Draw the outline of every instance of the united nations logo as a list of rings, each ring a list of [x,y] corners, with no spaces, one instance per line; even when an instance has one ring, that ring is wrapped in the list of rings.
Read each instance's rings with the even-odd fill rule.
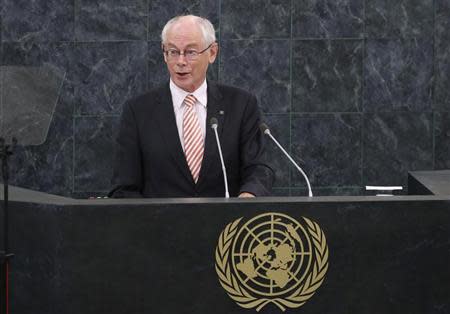
[[[298,308],[313,296],[324,280],[328,267],[328,259],[329,253],[325,236],[318,224],[304,217],[301,223],[287,215],[278,213],[268,213],[257,216],[238,228],[242,217],[227,225],[220,235],[215,255],[216,263],[216,270],[220,283],[230,297],[240,306],[247,309],[254,308],[259,311],[269,303],[273,303],[283,311],[287,308]]]

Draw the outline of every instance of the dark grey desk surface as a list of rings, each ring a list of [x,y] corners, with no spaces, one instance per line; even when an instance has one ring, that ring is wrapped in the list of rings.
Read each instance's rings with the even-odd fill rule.
[[[9,198],[12,203],[25,203],[44,204],[64,206],[88,206],[93,205],[97,206],[124,205],[167,204],[215,204],[268,203],[278,204],[295,203],[311,203],[315,204],[320,203],[375,202],[434,201],[450,200],[450,191],[447,185],[447,193],[444,193],[444,189],[441,189],[440,193],[433,193],[424,188],[422,183],[414,180],[420,188],[425,190],[425,192],[417,192],[410,195],[388,196],[326,196],[304,197],[262,197],[245,199],[240,198],[156,198],[152,199],[148,198],[132,199],[76,199],[54,195],[13,186],[9,187]],[[0,184],[0,200],[3,200],[3,184]]]
[[[9,187],[9,199],[13,202],[28,202],[45,204],[66,205],[88,205],[93,204],[97,205],[144,204],[167,204],[178,203],[182,204],[209,203],[238,203],[255,202],[253,203],[266,202],[308,202],[349,202],[394,201],[403,201],[448,199],[450,196],[450,170],[437,170],[433,171],[413,171],[408,173],[408,196],[381,197],[371,196],[323,196],[308,198],[310,197],[262,197],[254,199],[224,198],[182,198],[158,199],[74,199],[31,190],[13,186]],[[3,184],[0,184],[0,200],[4,199],[3,192]]]
[[[431,193],[421,193],[418,191],[418,193],[422,194],[446,195],[450,195],[450,170],[437,170],[433,171],[417,171],[409,172],[409,190],[410,194],[415,194],[415,187],[411,187],[410,185],[421,185],[420,189],[427,190]]]

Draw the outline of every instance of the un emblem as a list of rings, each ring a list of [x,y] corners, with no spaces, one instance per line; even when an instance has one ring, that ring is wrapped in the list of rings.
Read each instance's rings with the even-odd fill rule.
[[[288,308],[298,308],[313,296],[324,280],[328,267],[328,259],[329,253],[325,236],[318,224],[304,217],[301,223],[287,215],[279,213],[267,213],[255,217],[238,228],[242,217],[227,225],[220,235],[215,254],[216,268],[220,283],[227,293],[239,306],[249,309],[254,308],[258,311],[271,302],[284,311]]]

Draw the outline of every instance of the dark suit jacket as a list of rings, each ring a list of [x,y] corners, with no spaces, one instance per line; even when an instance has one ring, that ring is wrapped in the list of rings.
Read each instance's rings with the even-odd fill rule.
[[[124,106],[117,141],[115,164],[114,163],[113,189],[110,193],[110,197],[224,197],[224,183],[219,155],[214,133],[210,126],[210,120],[213,116],[218,119],[218,131],[227,172],[230,196],[236,196],[241,192],[250,192],[257,196],[270,195],[274,175],[272,169],[265,163],[264,140],[263,135],[259,129],[260,115],[256,98],[249,93],[242,90],[208,81],[207,98],[208,96],[205,147],[203,161],[197,185],[193,180],[185,158],[178,134],[170,90],[168,83],[161,87],[130,101]]]

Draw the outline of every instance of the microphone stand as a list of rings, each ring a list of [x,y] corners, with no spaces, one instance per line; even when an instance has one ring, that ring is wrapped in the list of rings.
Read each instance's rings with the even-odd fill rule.
[[[291,157],[281,145],[272,135],[269,129],[266,124],[261,124],[260,128],[262,132],[270,137],[280,149],[291,162],[303,176],[305,179],[307,184],[308,190],[308,196],[312,198],[313,195],[310,183],[308,178],[304,171],[300,168],[300,167]]]
[[[17,139],[13,137],[11,145],[6,144],[5,138],[0,138],[0,155],[2,167],[2,173],[4,192],[3,208],[4,216],[3,215],[4,233],[3,237],[4,243],[4,251],[0,251],[0,263],[1,267],[0,282],[0,314],[9,314],[9,284],[8,280],[9,270],[9,260],[14,256],[9,250],[9,243],[8,239],[9,231],[8,229],[9,225],[9,212],[8,208],[9,200],[8,190],[9,178],[9,166],[8,162],[9,158],[13,153],[13,151],[17,143]]]
[[[223,158],[220,142],[218,135],[217,129],[218,125],[218,122],[216,118],[211,118],[211,127],[214,131],[217,144],[219,152],[220,159],[222,167],[223,175],[224,179],[225,191],[225,198],[229,198],[230,197],[229,194],[227,178],[226,170]]]

